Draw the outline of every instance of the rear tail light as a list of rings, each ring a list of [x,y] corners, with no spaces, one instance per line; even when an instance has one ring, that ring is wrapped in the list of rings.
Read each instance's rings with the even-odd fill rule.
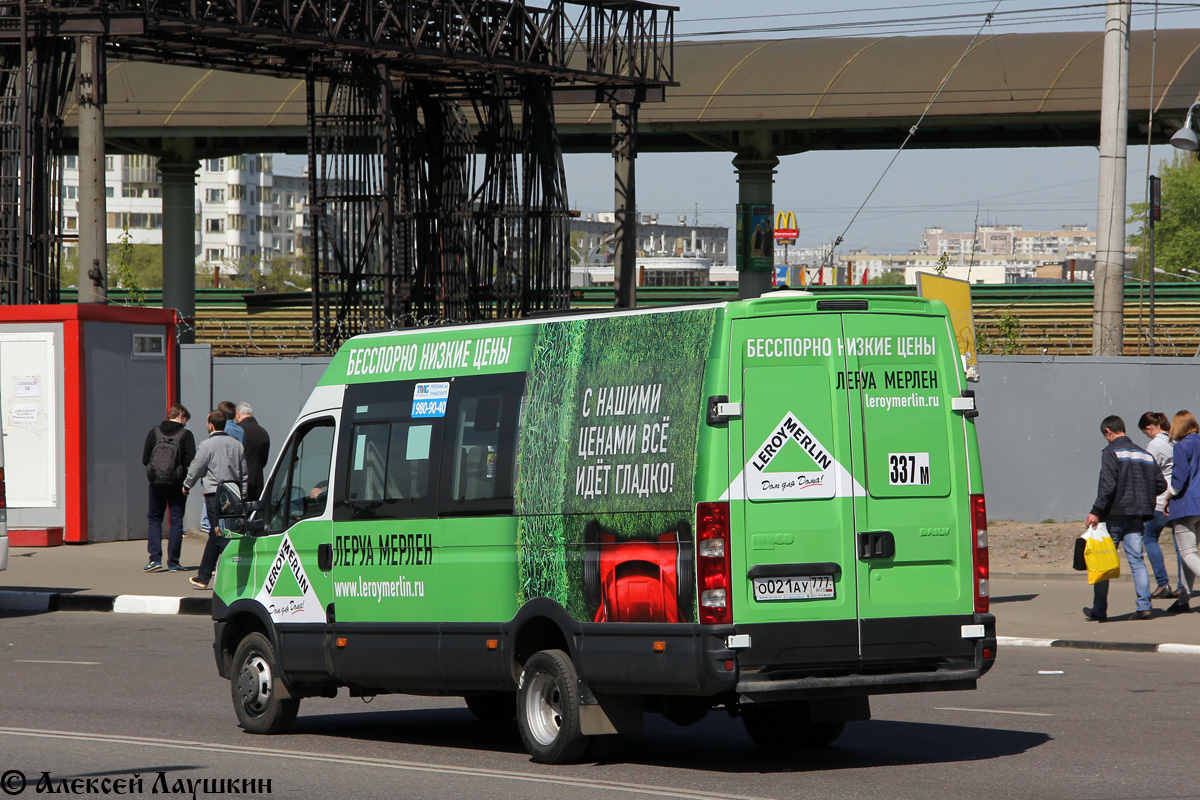
[[[990,590],[989,585],[989,565],[986,510],[984,495],[970,495],[970,504],[972,539],[974,608],[977,613],[987,613],[989,609]]]
[[[697,507],[697,581],[699,605],[699,623],[704,624],[728,624],[732,622],[729,503],[699,503]]]
[[[4,468],[0,466],[0,509],[6,508],[5,482]]]

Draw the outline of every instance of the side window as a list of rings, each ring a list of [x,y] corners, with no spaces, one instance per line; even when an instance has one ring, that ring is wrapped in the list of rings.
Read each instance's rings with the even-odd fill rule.
[[[335,495],[334,519],[338,521],[368,519],[404,519],[435,518],[437,514],[437,480],[436,453],[440,450],[443,417],[412,417],[417,381],[391,383],[350,385],[346,391],[342,424],[345,431],[338,455],[338,488]]]
[[[453,514],[513,513],[513,477],[516,453],[516,432],[524,383],[523,374],[457,379],[452,387],[446,425],[443,461],[441,512]]]
[[[324,418],[308,424],[297,430],[287,445],[267,488],[266,526],[269,532],[282,532],[299,520],[323,515],[327,504],[335,433],[335,424],[332,418]]]
[[[348,471],[346,499],[348,503],[374,503],[422,500],[428,497],[431,447],[433,425],[427,422],[389,422],[362,423],[354,425],[351,432],[350,466]]]

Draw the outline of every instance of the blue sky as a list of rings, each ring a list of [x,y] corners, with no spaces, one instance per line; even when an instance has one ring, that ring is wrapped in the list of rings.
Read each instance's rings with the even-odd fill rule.
[[[905,151],[899,156],[837,252],[866,247],[873,252],[905,252],[918,247],[923,228],[936,225],[957,231],[972,230],[977,223],[1020,224],[1031,230],[1080,223],[1096,226],[1098,153],[1095,147]],[[676,16],[676,41],[827,36],[924,35],[935,33],[975,34],[989,11],[998,10],[990,29],[1000,33],[1056,30],[1103,31],[1105,14],[1103,2],[1068,4],[1059,0],[1014,0],[952,3],[921,0],[902,5],[898,0],[757,0],[753,3],[722,0],[682,0]],[[821,246],[843,231],[896,152],[892,150],[808,153],[783,157],[775,179],[775,209],[795,211],[801,231],[799,246]],[[648,154],[638,157],[638,209],[642,213],[698,215],[700,223],[731,225],[737,190],[730,153],[692,154]],[[565,156],[570,204],[584,212],[611,211],[613,199],[612,158],[606,154]],[[1158,28],[1200,28],[1200,8],[1163,3],[1158,8]],[[1128,199],[1142,200],[1147,172],[1147,147],[1128,149]],[[1148,30],[1154,26],[1154,2],[1134,3],[1132,28]],[[1150,152],[1151,174],[1174,151],[1161,145]]]

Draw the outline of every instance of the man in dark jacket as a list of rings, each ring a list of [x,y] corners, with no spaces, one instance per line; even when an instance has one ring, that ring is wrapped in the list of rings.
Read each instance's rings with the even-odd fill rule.
[[[167,566],[169,572],[179,572],[185,499],[183,482],[197,449],[193,435],[185,426],[191,415],[181,404],[173,404],[168,411],[166,420],[149,431],[143,448],[143,465],[147,467],[149,486],[148,515],[148,548],[149,560],[143,571],[152,572],[162,569],[162,526],[164,515],[169,509],[168,555]]]
[[[1133,619],[1149,619],[1151,606],[1149,579],[1143,556],[1142,531],[1147,520],[1153,518],[1157,496],[1166,490],[1167,483],[1153,456],[1133,443],[1126,433],[1124,421],[1118,416],[1104,418],[1100,431],[1109,444],[1103,451],[1097,498],[1085,523],[1090,527],[1104,521],[1115,546],[1124,549],[1137,594],[1137,604]],[[1082,609],[1086,619],[1104,622],[1107,618],[1108,580],[1094,583],[1094,601],[1091,607]]]
[[[260,498],[264,484],[264,470],[267,464],[270,447],[270,438],[268,433],[253,416],[253,409],[248,402],[243,401],[237,404],[235,417],[237,424],[241,426],[244,436],[243,443],[247,474],[248,492],[247,499],[256,500]]]

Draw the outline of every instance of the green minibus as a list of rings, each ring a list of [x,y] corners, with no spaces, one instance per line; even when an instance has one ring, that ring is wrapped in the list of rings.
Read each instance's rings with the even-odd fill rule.
[[[869,719],[872,694],[971,689],[996,659],[995,619],[989,614],[986,518],[975,426],[975,404],[943,303],[917,298],[778,291],[757,299],[649,310],[562,315],[507,322],[411,329],[356,336],[341,347],[305,404],[257,501],[223,497],[225,548],[214,583],[215,657],[244,729],[271,734],[289,728],[304,697],[404,693],[461,697],[480,720],[517,720],[523,742],[535,761],[560,764],[587,758],[616,735],[639,731],[648,712],[688,725],[716,708],[741,718],[753,740],[765,747],[821,746],[839,737],[847,721]]]

